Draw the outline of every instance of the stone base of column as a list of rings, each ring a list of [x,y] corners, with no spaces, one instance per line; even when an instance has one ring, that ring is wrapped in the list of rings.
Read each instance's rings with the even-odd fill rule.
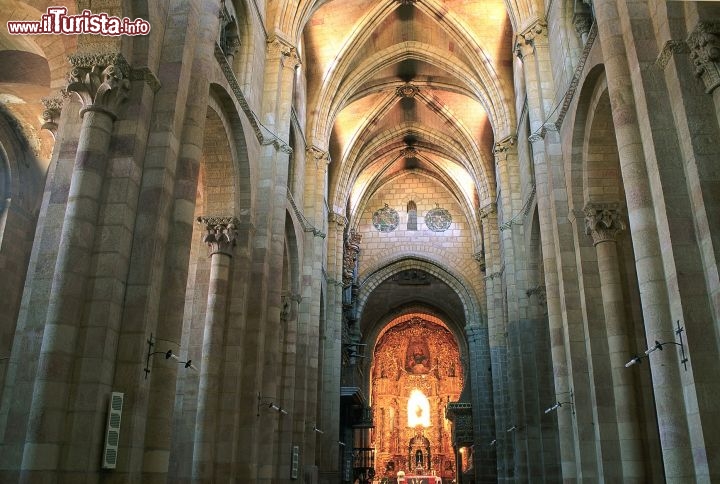
[[[342,482],[341,477],[341,473],[338,471],[331,471],[329,472],[321,472],[319,475],[319,484],[336,484]]]
[[[307,484],[318,484],[319,481],[318,470],[317,466],[313,465],[309,465],[304,467],[304,482]]]

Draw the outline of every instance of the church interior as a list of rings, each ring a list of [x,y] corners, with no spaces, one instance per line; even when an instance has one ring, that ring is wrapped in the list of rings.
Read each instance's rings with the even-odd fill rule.
[[[283,484],[720,483],[720,2],[643,0],[0,0],[0,483],[278,483]],[[66,7],[67,16],[99,14],[149,22],[145,35],[13,35],[7,22],[38,21],[54,6]]]

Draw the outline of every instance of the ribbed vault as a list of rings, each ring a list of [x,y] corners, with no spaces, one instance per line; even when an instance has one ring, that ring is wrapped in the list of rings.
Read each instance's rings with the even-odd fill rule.
[[[310,143],[330,154],[328,202],[332,211],[345,214],[352,224],[380,188],[404,173],[421,173],[438,181],[453,195],[470,224],[473,239],[480,243],[477,209],[494,200],[496,190],[492,147],[495,140],[509,136],[515,123],[512,102],[511,22],[504,1],[364,0],[351,2],[324,1],[302,2],[284,14],[281,6],[277,12],[277,28],[288,32],[305,25],[297,37],[307,75],[308,122],[307,131]]]

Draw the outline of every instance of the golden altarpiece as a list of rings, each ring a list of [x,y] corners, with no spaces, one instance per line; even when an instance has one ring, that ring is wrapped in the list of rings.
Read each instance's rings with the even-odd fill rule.
[[[455,478],[455,459],[451,438],[451,422],[445,418],[445,409],[448,403],[458,400],[463,384],[463,379],[458,345],[451,333],[443,323],[434,318],[415,316],[387,326],[379,336],[374,351],[372,369],[372,391],[371,395],[375,426],[372,435],[372,444],[375,449],[375,475],[379,477],[395,477],[398,471],[414,474],[432,474],[445,478]]]

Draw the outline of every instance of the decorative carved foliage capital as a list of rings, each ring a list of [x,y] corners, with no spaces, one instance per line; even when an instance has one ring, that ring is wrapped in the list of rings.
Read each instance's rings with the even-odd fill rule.
[[[572,19],[573,25],[578,36],[582,37],[583,35],[587,35],[591,29],[592,23],[592,14],[588,11],[584,11],[580,12],[575,12]]]
[[[235,217],[198,217],[197,221],[205,228],[206,232],[203,237],[203,242],[207,244],[209,248],[210,256],[217,253],[232,256],[232,251],[236,244],[238,234],[237,229],[239,222]]]
[[[120,109],[129,96],[130,84],[129,79],[130,67],[121,53],[77,53],[68,57],[72,67],[68,77],[67,91],[75,93],[84,105],[80,112],[81,116],[88,111],[101,111],[116,119]]]
[[[687,40],[690,50],[690,55],[695,67],[695,75],[703,80],[708,94],[720,85],[720,23],[716,22],[711,23],[707,22],[699,22],[695,30],[689,35]]]
[[[594,245],[608,241],[615,241],[618,233],[625,229],[625,224],[622,219],[623,213],[621,206],[617,203],[597,204],[592,203],[585,206],[584,211],[585,215],[586,233],[592,237]]]
[[[58,127],[58,123],[63,105],[64,98],[61,94],[56,96],[42,98],[41,100],[45,108],[42,114],[44,124],[40,127],[43,129],[48,129],[55,137]]]
[[[407,83],[397,88],[396,91],[397,96],[405,98],[413,98],[419,91],[418,87],[410,83]]]

